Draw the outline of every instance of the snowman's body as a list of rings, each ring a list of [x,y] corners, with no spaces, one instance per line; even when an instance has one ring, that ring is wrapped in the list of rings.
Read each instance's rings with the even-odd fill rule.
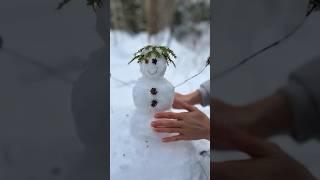
[[[166,111],[170,109],[173,101],[174,93],[174,88],[172,84],[164,78],[163,77],[155,79],[153,79],[146,77],[141,77],[137,82],[133,89],[133,97],[135,105],[138,111],[145,113],[152,113]]]
[[[132,118],[133,119],[130,123],[131,134],[136,138],[146,140],[144,141],[149,141],[152,139],[159,140],[159,137],[165,134],[158,134],[152,131],[150,124],[153,118],[153,115],[157,112],[167,111],[171,109],[172,104],[174,95],[174,89],[173,85],[164,78],[163,77],[155,79],[150,78],[143,76],[137,82],[133,89],[133,97],[136,108]]]

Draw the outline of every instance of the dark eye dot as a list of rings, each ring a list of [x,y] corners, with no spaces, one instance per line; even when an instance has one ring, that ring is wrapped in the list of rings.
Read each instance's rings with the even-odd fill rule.
[[[159,103],[155,100],[152,100],[151,105],[153,107],[154,107]]]
[[[149,62],[148,58],[147,60],[146,58],[145,63],[148,64]]]
[[[150,92],[152,95],[156,95],[158,93],[156,88],[151,88]]]
[[[156,65],[157,63],[157,59],[152,59],[152,63]]]

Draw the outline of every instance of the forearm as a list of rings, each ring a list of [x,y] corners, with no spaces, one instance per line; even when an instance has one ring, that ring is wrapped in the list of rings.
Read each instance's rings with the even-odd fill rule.
[[[201,104],[202,102],[202,98],[200,93],[197,89],[196,91],[194,91],[191,93],[187,95],[189,99],[189,104],[195,105],[197,104]]]
[[[283,92],[277,91],[272,95],[268,97],[256,102],[248,105],[244,108],[248,108],[248,112],[252,112],[253,117],[254,121],[252,121],[251,127],[248,129],[253,133],[259,135],[262,137],[267,137],[280,134],[287,134],[292,130],[293,126],[293,121],[292,114],[289,103],[288,98]]]

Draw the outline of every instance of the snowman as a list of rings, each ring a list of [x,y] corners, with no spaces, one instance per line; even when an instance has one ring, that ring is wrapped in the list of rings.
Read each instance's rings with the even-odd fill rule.
[[[172,107],[174,96],[174,87],[164,76],[167,67],[170,63],[174,64],[171,58],[176,58],[175,54],[169,48],[162,46],[151,46],[149,45],[141,49],[136,53],[134,58],[130,62],[137,61],[140,67],[140,71],[142,75],[137,81],[132,92],[134,103],[136,107],[129,120],[129,125],[130,131],[127,133],[120,133],[117,143],[113,146],[114,152],[112,164],[111,175],[113,180],[133,179],[146,180],[207,180],[209,175],[204,169],[201,163],[201,156],[191,141],[183,141],[168,143],[161,142],[161,138],[164,136],[174,135],[154,132],[150,125],[156,112],[170,111]],[[123,145],[128,148],[122,149]]]
[[[142,77],[138,79],[134,87],[132,92],[134,103],[136,107],[136,110],[130,122],[131,134],[137,138],[143,140],[147,142],[157,139],[160,135],[151,131],[150,122],[156,112],[161,112],[170,110],[173,102],[174,94],[174,88],[172,84],[164,78],[164,76],[168,63],[174,63],[171,58],[172,57],[176,58],[176,57],[172,50],[163,46],[150,46],[150,45],[141,49],[136,53],[134,58],[128,63],[130,63],[135,60],[137,60],[140,66],[140,70]]]

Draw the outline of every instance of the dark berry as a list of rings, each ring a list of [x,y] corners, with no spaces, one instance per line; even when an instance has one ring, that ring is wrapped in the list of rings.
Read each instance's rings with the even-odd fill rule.
[[[150,92],[152,95],[156,95],[158,93],[156,88],[151,88]]]
[[[148,58],[147,60],[146,58],[145,63],[148,64],[149,62]]]
[[[155,100],[152,100],[151,105],[153,107],[154,107],[159,103]]]
[[[157,59],[152,59],[152,63],[156,65],[157,63]]]

